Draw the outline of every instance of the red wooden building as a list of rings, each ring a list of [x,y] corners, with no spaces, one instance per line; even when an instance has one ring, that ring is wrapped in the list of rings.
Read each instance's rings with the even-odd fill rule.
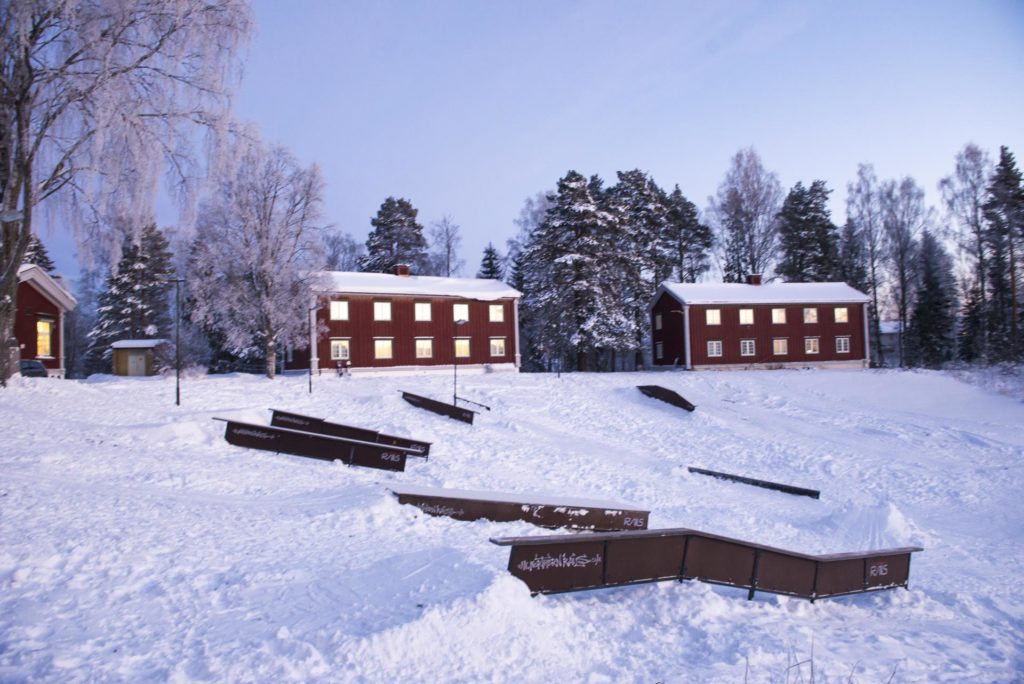
[[[869,365],[867,296],[844,283],[783,283],[761,284],[758,276],[750,276],[747,284],[719,283],[662,283],[650,307],[654,365],[678,365],[688,369],[810,367],[839,366],[863,368]]]
[[[399,267],[399,275],[375,273],[329,272],[325,274],[326,285],[317,299],[311,360],[307,354],[295,353],[285,368],[336,369],[340,366],[355,368],[425,368],[457,365],[498,370],[519,370],[518,309],[519,292],[498,280],[420,276],[408,275],[408,269]]]
[[[20,360],[38,360],[45,366],[49,376],[63,378],[66,373],[64,362],[64,315],[77,306],[77,301],[57,279],[51,276],[42,268],[33,264],[25,264],[18,269],[17,310],[13,334],[18,344],[18,355]]]

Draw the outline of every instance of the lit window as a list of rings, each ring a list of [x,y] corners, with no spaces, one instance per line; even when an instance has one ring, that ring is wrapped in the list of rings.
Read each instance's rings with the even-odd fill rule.
[[[432,317],[431,302],[415,302],[414,307],[414,317],[415,321],[431,321]]]
[[[819,338],[815,337],[808,337],[804,338],[805,344],[805,354],[818,354],[820,350],[819,342]]]
[[[772,324],[786,324],[786,308],[772,308]]]
[[[489,322],[504,322],[504,305],[500,304],[491,304],[489,307]],[[467,310],[467,320],[468,318],[468,308]]]
[[[659,314],[655,314],[654,323],[655,330],[661,330],[663,325],[662,314],[658,313]]]
[[[803,309],[803,317],[804,323],[817,323],[817,309],[814,307],[807,307]]]
[[[350,339],[330,339],[330,358],[333,360],[350,360]]]
[[[53,320],[39,319],[37,325],[36,357],[48,357],[52,356],[52,350]]]
[[[385,339],[374,339],[374,354],[376,359],[392,359],[392,338],[387,338]]]
[[[500,357],[505,356],[505,338],[501,337],[499,338],[490,338],[490,355],[493,357]]]
[[[740,342],[740,352],[741,356],[755,356],[755,340],[751,339],[742,339]]]
[[[348,320],[349,316],[348,301],[330,301],[330,320],[342,320],[340,321]]]
[[[752,325],[754,322],[754,309],[739,309],[739,323],[742,325]]]
[[[432,338],[415,338],[415,354],[416,358],[431,358],[433,354],[432,351]]]
[[[836,353],[850,353],[850,337],[845,336],[841,337],[836,337]]]
[[[706,324],[710,326],[711,325],[720,325],[720,309],[709,309],[705,311],[706,315]]]
[[[382,302],[378,301],[374,303],[374,321],[391,321],[391,302]]]
[[[655,342],[655,358],[658,360],[662,360],[664,355],[663,352],[663,342]]]
[[[710,357],[722,357],[722,342],[719,340],[712,340],[707,342],[707,355]]]
[[[468,358],[470,355],[470,338],[456,338],[454,342],[455,358]]]
[[[847,307],[835,307],[834,312],[835,317],[834,319],[836,323],[848,323],[848,311]]]
[[[788,355],[788,338],[774,338],[773,341],[773,355]]]
[[[469,305],[465,303],[453,305],[453,320],[457,321],[461,320],[465,321],[469,321]]]

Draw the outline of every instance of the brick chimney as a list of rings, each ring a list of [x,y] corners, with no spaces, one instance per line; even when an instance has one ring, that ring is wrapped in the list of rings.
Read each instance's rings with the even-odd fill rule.
[[[400,263],[395,266],[395,275],[405,277],[411,276],[410,268],[408,264],[404,264]]]
[[[746,277],[747,285],[762,285],[762,278],[761,274],[748,274]]]

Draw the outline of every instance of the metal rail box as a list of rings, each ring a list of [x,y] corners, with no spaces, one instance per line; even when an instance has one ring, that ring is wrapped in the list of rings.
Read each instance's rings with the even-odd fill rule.
[[[271,425],[362,441],[401,447],[410,450],[410,455],[426,457],[429,453],[431,443],[382,433],[372,430],[337,423],[329,422],[324,419],[312,417],[276,409],[270,409],[272,413]]]
[[[677,393],[673,391],[663,387],[655,385],[642,385],[636,387],[645,395],[684,409],[689,412],[693,412],[696,406]]]
[[[472,424],[474,416],[477,412],[404,391],[402,391],[403,399],[414,406],[467,423]]]

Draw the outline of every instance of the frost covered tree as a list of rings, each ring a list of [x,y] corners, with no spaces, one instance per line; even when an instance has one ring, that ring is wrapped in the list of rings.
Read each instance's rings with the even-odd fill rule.
[[[227,107],[227,86],[234,72],[236,48],[248,37],[251,21],[248,5],[244,0],[71,0],[6,0],[0,4],[0,172],[0,340],[12,336],[18,268],[27,248],[36,206],[48,200],[60,201],[72,216],[110,216],[113,206],[138,218],[148,213],[163,162],[167,161],[179,181],[190,181],[194,145],[190,134],[197,125],[216,127]],[[9,355],[0,353],[0,384],[14,372]],[[94,235],[80,243],[84,250],[104,242]]]
[[[880,303],[885,261],[884,252],[884,237],[879,182],[872,166],[868,164],[859,164],[856,181],[848,184],[847,203],[847,215],[859,236],[865,266],[867,291],[871,298],[869,308],[871,348],[876,365],[883,367],[886,363],[881,347],[880,315]]]
[[[721,253],[724,282],[743,282],[747,274],[768,274],[773,264],[777,250],[776,217],[782,204],[782,188],[776,174],[765,169],[757,152],[752,147],[740,151],[733,157],[730,168],[718,189],[715,197],[709,198],[708,216],[713,221]]]
[[[953,358],[955,352],[956,332],[956,288],[951,259],[935,236],[926,229],[921,236],[918,257],[919,278],[907,335],[907,365],[938,368]]]
[[[47,273],[52,274],[56,271],[56,267],[44,245],[34,234],[29,239],[22,261],[23,264],[32,264],[37,265],[44,269]]]
[[[157,339],[169,337],[172,331],[168,294],[173,285],[167,281],[174,274],[168,242],[156,225],[149,223],[136,238],[127,238],[122,247],[122,257],[107,276],[104,290],[98,295],[95,324],[89,334],[88,366],[92,369],[109,371],[112,343],[124,339]]]
[[[480,268],[476,275],[477,278],[501,280],[504,276],[501,258],[497,251],[490,242],[484,250]]]
[[[714,240],[710,227],[701,222],[696,205],[684,196],[677,184],[666,199],[667,209],[665,231],[665,238],[670,246],[669,251],[674,276],[681,282],[698,282],[710,267],[710,258]]]
[[[429,271],[429,263],[426,240],[423,235],[423,226],[416,221],[418,212],[407,199],[388,197],[382,204],[375,218],[371,219],[372,230],[366,242],[366,254],[360,258],[360,269],[365,272],[393,273],[397,264],[406,264],[413,268],[414,272],[422,273]]]
[[[780,258],[775,272],[788,282],[827,282],[834,278],[838,253],[838,235],[827,204],[830,191],[822,180],[814,180],[809,188],[798,182],[788,194],[778,215]]]
[[[985,240],[987,245],[990,295],[987,314],[989,337],[993,360],[1004,361],[1021,359],[1024,354],[1020,332],[1022,310],[1019,302],[1020,254],[1024,241],[1024,186],[1021,173],[1010,150],[1004,146],[1000,148],[1000,158],[989,183],[983,208],[986,222]]]
[[[461,271],[465,262],[457,255],[461,245],[462,239],[459,225],[455,223],[451,216],[445,215],[439,220],[432,223],[430,227],[429,274],[446,277],[457,276]]]
[[[201,207],[189,263],[188,282],[191,304],[190,318],[237,355],[256,347],[266,363],[266,377],[274,378],[276,352],[288,344],[300,349],[308,346],[308,311],[317,269],[322,262],[319,221],[323,187],[319,169],[314,165],[303,169],[283,147],[267,148],[258,140],[239,137],[235,168],[221,179],[216,189]]]
[[[357,271],[359,264],[358,259],[365,254],[364,246],[355,240],[350,234],[341,232],[325,232],[323,238],[324,266],[327,271],[345,271],[350,272]]]

